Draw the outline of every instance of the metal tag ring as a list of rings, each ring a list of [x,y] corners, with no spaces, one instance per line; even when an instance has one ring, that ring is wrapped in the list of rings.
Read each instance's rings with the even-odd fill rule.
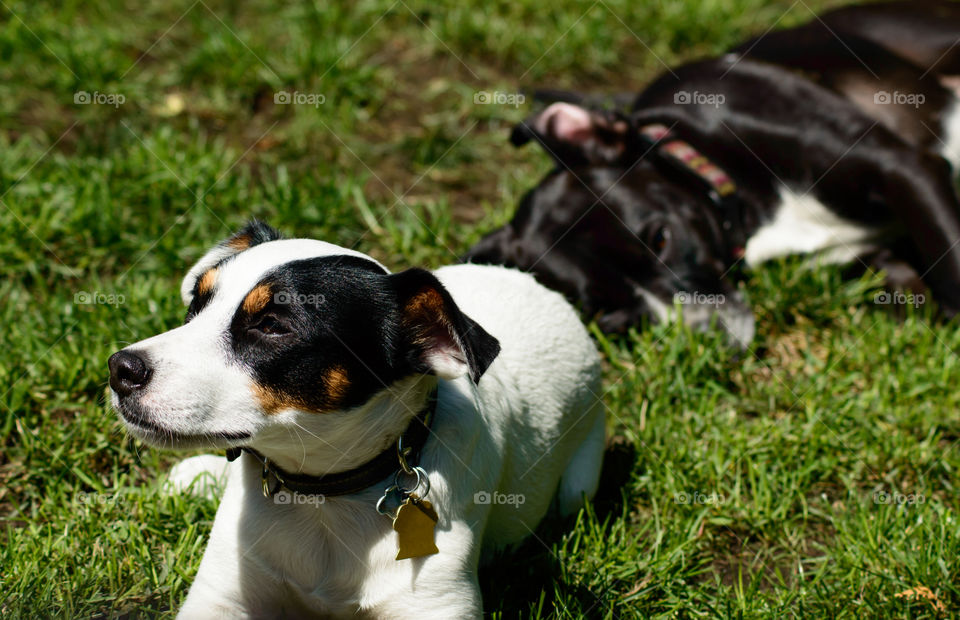
[[[424,469],[419,466],[414,466],[411,471],[416,477],[416,482],[413,488],[407,489],[401,483],[401,476],[405,473],[401,470],[395,474],[395,485],[406,495],[412,494],[423,485],[424,489],[423,493],[418,495],[421,499],[425,498],[429,493],[431,486],[429,478]]]

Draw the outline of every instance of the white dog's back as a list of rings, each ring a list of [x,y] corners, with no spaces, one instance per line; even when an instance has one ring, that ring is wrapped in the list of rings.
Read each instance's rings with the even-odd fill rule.
[[[540,285],[529,274],[500,267],[461,265],[440,268],[435,273],[462,309],[501,343],[502,351],[481,382],[478,391],[480,415],[503,459],[503,468],[494,486],[480,491],[492,504],[484,537],[484,547],[514,543],[528,536],[545,514],[558,490],[557,505],[561,514],[569,514],[582,506],[583,496],[592,497],[598,484],[604,441],[604,421],[600,382],[600,361],[596,348],[576,313],[562,296]]]

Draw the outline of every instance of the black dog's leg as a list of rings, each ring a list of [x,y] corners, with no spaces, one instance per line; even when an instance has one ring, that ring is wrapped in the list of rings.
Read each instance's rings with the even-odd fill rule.
[[[918,264],[912,247],[901,253],[899,248],[895,249],[884,247],[857,257],[860,258],[842,271],[845,278],[858,278],[868,271],[885,274],[884,285],[888,290],[921,294],[928,293],[928,288],[913,265]]]
[[[916,267],[922,280],[928,285],[949,317],[960,311],[960,206],[953,183],[951,167],[943,157],[925,152],[907,151],[874,167],[881,176],[879,183],[886,202],[912,242],[919,260]]]

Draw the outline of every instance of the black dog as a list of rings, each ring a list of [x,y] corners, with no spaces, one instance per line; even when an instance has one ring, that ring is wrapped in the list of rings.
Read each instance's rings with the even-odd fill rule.
[[[623,330],[646,316],[665,321],[681,303],[686,322],[705,326],[713,314],[741,345],[753,338],[753,320],[728,274],[742,258],[749,266],[786,254],[819,252],[827,261],[860,263],[885,270],[891,287],[919,292],[928,287],[948,316],[960,311],[960,206],[952,180],[952,170],[960,161],[960,3],[915,1],[845,8],[827,14],[802,27],[766,34],[717,58],[687,64],[663,75],[637,97],[630,114],[595,112],[569,102],[555,103],[513,130],[515,146],[535,139],[556,159],[557,167],[524,197],[512,222],[484,238],[465,258],[474,262],[504,264],[532,271],[544,284],[567,294],[607,331]]]

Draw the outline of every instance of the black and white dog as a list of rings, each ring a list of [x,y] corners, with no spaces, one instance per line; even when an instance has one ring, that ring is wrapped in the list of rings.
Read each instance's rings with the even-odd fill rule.
[[[124,348],[109,359],[112,402],[131,434],[152,444],[177,448],[226,448],[235,463],[205,455],[184,460],[171,475],[177,487],[189,486],[200,473],[227,474],[226,487],[199,571],[179,616],[184,618],[293,617],[463,618],[480,616],[481,604],[476,572],[481,552],[518,542],[532,532],[551,506],[562,515],[576,511],[597,489],[604,443],[604,414],[599,398],[600,365],[595,346],[570,304],[526,274],[498,267],[458,265],[431,272],[415,269],[393,274],[363,254],[317,240],[280,238],[274,230],[256,223],[209,251],[186,275],[180,293],[189,307],[184,325]]]
[[[704,325],[715,315],[735,340],[745,345],[753,337],[753,318],[728,275],[741,258],[750,266],[787,254],[816,253],[824,259],[885,269],[891,288],[931,291],[948,316],[960,311],[960,206],[951,176],[960,161],[960,4],[917,0],[839,9],[801,27],[767,34],[740,46],[724,56],[687,64],[662,75],[637,97],[630,114],[597,112],[570,101],[557,102],[513,130],[514,145],[536,140],[556,160],[557,167],[523,199],[512,222],[484,238],[466,257],[471,262],[505,264],[533,272],[542,283],[566,294],[609,331],[622,330],[646,317],[661,321],[673,317],[679,300],[688,323]]]

